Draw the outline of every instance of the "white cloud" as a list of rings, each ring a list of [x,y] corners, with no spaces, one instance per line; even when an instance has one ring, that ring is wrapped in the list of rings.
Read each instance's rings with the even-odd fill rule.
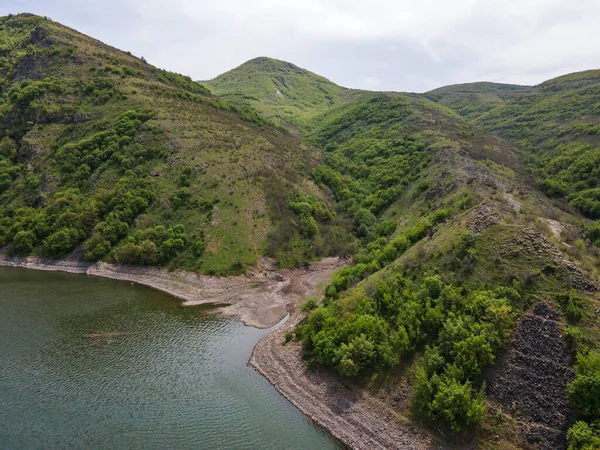
[[[483,79],[521,83],[536,83],[565,71],[581,70],[599,65],[600,57],[600,2],[593,0],[421,0],[218,0],[3,0],[0,12],[24,10],[47,15],[116,46],[146,56],[152,63],[191,75],[198,79],[210,78],[255,56],[270,56],[288,60],[353,87],[377,87],[382,89],[423,90],[445,84]]]

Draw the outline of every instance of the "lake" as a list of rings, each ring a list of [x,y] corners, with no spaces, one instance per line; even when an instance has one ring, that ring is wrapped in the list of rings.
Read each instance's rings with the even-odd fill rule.
[[[210,307],[182,307],[179,301],[160,292],[128,283],[79,275],[39,272],[13,268],[0,268],[0,448],[19,449],[84,449],[333,449],[339,446],[277,392],[265,379],[246,365],[253,347],[268,331],[244,326],[240,321],[209,314]]]

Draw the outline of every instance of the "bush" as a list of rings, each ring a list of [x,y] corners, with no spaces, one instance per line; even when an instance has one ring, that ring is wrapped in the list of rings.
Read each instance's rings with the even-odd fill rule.
[[[318,306],[318,299],[315,297],[308,297],[302,304],[300,307],[300,310],[305,313],[308,313],[313,310]]]
[[[600,353],[591,352],[577,354],[576,373],[576,377],[568,386],[567,391],[572,403],[577,409],[584,420],[594,421],[600,419]]]
[[[12,250],[15,254],[20,255],[29,255],[32,251],[34,247],[36,242],[35,235],[30,231],[20,231],[13,237],[13,243]]]
[[[433,423],[455,431],[460,431],[481,421],[485,415],[485,405],[483,395],[483,387],[478,393],[474,390],[470,381],[462,382],[452,375],[451,371],[439,375],[435,374],[430,376],[424,367],[417,373],[413,395],[413,403],[418,412],[422,414]]]
[[[572,350],[577,351],[581,348],[584,342],[584,338],[582,333],[577,327],[567,326],[563,331],[563,336]]]
[[[293,338],[294,337],[294,333],[291,331],[287,331],[284,336],[285,338],[285,342],[286,344],[290,342]]]
[[[600,448],[600,421],[596,422],[592,425],[590,425],[582,421],[578,421],[570,428],[567,434],[567,438],[569,445],[568,450],[596,450]]]
[[[77,229],[71,228],[63,228],[52,234],[45,240],[44,247],[47,254],[51,256],[58,257],[63,256],[75,249],[75,248],[79,243],[80,239],[80,235]]]
[[[85,252],[84,255],[85,259],[91,261],[95,261],[101,259],[109,253],[111,249],[111,243],[105,239],[103,235],[95,232],[89,240],[85,242],[84,247]]]
[[[587,304],[586,299],[575,292],[568,293],[557,294],[556,299],[567,319],[571,323],[576,324],[580,322],[584,315]]]

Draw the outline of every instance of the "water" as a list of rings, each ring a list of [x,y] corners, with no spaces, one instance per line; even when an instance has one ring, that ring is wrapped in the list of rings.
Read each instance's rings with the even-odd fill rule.
[[[336,443],[307,419],[246,363],[254,345],[267,331],[246,327],[238,321],[207,314],[207,307],[184,308],[174,299],[156,291],[126,283],[77,275],[0,268],[0,448],[17,449],[253,449],[338,449]]]

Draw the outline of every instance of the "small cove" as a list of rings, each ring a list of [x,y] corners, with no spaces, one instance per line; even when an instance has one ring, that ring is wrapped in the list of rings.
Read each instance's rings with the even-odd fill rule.
[[[0,437],[3,448],[88,448],[101,449],[138,448],[150,449],[175,448],[200,448],[323,449],[338,448],[336,443],[279,394],[269,383],[246,364],[254,344],[269,331],[244,326],[241,322],[211,314],[208,306],[182,307],[178,301],[160,292],[129,283],[71,274],[39,272],[13,268],[0,268]]]

